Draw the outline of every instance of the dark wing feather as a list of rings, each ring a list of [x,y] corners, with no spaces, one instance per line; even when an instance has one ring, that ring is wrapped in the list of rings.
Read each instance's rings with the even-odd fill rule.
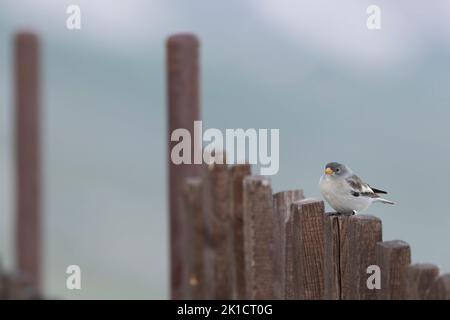
[[[354,175],[353,175],[346,179],[346,180],[349,184],[352,190],[351,193],[354,197],[363,196],[368,197],[375,198],[379,197],[375,191],[367,184],[362,181],[358,176]]]
[[[387,194],[387,192],[383,190],[377,189],[370,186],[369,186],[375,193],[382,194]]]
[[[346,179],[352,189],[359,192],[368,191],[370,190],[370,187],[365,183],[357,176],[356,175],[352,175]]]

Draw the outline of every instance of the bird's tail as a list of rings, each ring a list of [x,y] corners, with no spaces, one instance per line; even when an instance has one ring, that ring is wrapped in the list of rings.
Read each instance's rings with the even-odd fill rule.
[[[387,204],[394,205],[395,203],[389,200],[382,198],[376,198],[375,197],[374,202],[379,202]]]

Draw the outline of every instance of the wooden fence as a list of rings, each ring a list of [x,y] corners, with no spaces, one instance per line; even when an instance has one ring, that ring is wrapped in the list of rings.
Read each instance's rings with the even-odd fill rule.
[[[432,264],[411,264],[410,246],[406,242],[398,240],[382,241],[382,221],[372,215],[338,216],[325,212],[323,200],[305,199],[302,190],[292,190],[273,194],[270,181],[267,177],[251,175],[249,165],[236,165],[230,166],[218,164],[205,167],[201,177],[186,179],[184,185],[183,209],[184,215],[182,238],[185,265],[183,289],[183,298],[190,299],[329,299],[333,300],[386,299],[450,299],[450,274],[440,275],[438,267]],[[380,267],[381,289],[369,289],[367,282],[372,273],[368,267],[374,265]]]
[[[170,158],[173,142],[169,142],[169,188],[170,217],[171,297],[177,299],[321,299],[343,300],[352,299],[450,299],[450,275],[439,275],[439,268],[432,264],[411,264],[411,248],[404,240],[382,241],[382,224],[380,219],[370,215],[340,216],[325,213],[323,201],[305,198],[302,190],[292,190],[273,194],[270,181],[267,177],[252,176],[248,165],[234,165],[218,164],[209,166],[191,165],[174,165]],[[193,34],[178,34],[169,38],[167,46],[168,120],[169,138],[173,128],[186,128],[194,137],[193,120],[200,120],[199,41]],[[373,271],[369,266],[378,266],[380,270],[381,289],[369,289],[367,282]]]

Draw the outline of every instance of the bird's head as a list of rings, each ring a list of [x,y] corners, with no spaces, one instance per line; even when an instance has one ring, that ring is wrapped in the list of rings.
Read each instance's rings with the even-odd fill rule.
[[[325,174],[332,177],[335,176],[345,176],[349,174],[350,170],[345,165],[335,162],[329,162],[325,167]]]

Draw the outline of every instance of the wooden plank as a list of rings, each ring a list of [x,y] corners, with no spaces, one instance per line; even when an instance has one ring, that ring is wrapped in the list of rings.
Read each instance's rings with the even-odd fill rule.
[[[34,287],[39,288],[41,283],[41,200],[40,129],[40,59],[39,38],[33,33],[18,33],[15,39],[15,66],[16,84],[15,89],[16,121],[15,125],[16,163],[16,226],[17,266],[20,273],[27,276]]]
[[[406,280],[405,275],[411,262],[411,252],[409,244],[400,240],[393,240],[391,241],[379,242],[377,245],[377,263],[380,268],[381,274],[381,289],[377,291],[379,299],[386,300],[399,300],[407,298],[406,285]]]
[[[201,175],[201,165],[183,164],[177,165],[171,161],[171,151],[178,141],[171,141],[171,135],[174,130],[183,128],[188,130],[194,138],[194,121],[201,119],[199,96],[200,87],[199,78],[199,41],[193,34],[177,34],[170,37],[167,42],[167,68],[168,127],[168,144],[169,188],[168,192],[169,200],[170,232],[170,275],[171,299],[179,299],[183,297],[183,263],[182,259],[183,253],[181,222],[181,203],[184,179],[188,177],[196,177]],[[201,146],[193,144],[191,155],[196,153],[195,147],[200,150]]]
[[[439,269],[436,265],[432,264],[424,263],[420,263],[408,266],[406,277],[407,277],[407,299],[414,300],[422,300],[426,298],[432,286],[439,274]]]
[[[186,298],[193,299],[205,299],[205,294],[204,290],[205,284],[204,273],[205,227],[205,221],[203,213],[203,206],[202,179],[198,177],[194,178],[187,178],[185,183],[184,192],[184,204],[186,216],[185,224],[186,228],[187,257],[187,271],[186,278],[187,294]]]
[[[231,209],[230,238],[231,242],[230,247],[233,249],[230,251],[232,266],[230,269],[231,273],[232,293],[233,299],[245,299],[246,282],[245,275],[244,233],[243,216],[243,182],[245,177],[251,175],[251,166],[248,164],[239,164],[231,167],[230,179]]]
[[[324,299],[329,300],[340,300],[340,272],[339,265],[340,261],[339,256],[340,241],[338,221],[340,217],[333,215],[329,215],[325,214],[324,221],[324,240],[325,244],[324,263]]]
[[[290,209],[293,202],[304,199],[304,195],[303,190],[292,190],[276,193],[273,197],[273,210],[274,256],[274,299],[295,299],[294,280],[293,274],[294,270],[294,257],[293,245],[294,241],[293,226],[293,220]]]
[[[344,270],[348,262],[345,257],[341,257],[341,252],[348,250],[348,234],[349,216],[341,215],[337,215],[333,213],[326,213],[324,219],[324,237],[325,245],[324,268],[324,298],[328,300],[341,300],[341,287],[342,283],[341,274],[341,269]]]
[[[450,300],[450,274],[445,274],[440,276],[433,282],[433,283],[428,294],[426,295],[426,299],[437,300]]]
[[[257,176],[249,176],[244,179],[244,192],[243,203],[244,225],[244,243],[245,259],[246,281],[246,299],[273,299],[273,255],[272,248],[273,244],[272,197],[272,190],[270,181],[267,177]]]
[[[370,275],[367,274],[367,268],[371,265],[376,265],[376,244],[382,240],[382,227],[381,220],[373,216],[367,215],[357,215],[349,217],[348,223],[348,227],[340,231],[341,239],[349,239],[341,244],[340,253],[341,292],[341,299],[355,299],[362,300],[377,299],[377,294],[376,289],[370,290],[367,286],[367,279]]]
[[[206,224],[206,236],[205,277],[207,298],[212,299],[232,299],[231,282],[229,269],[231,268],[229,241],[229,225],[231,221],[230,189],[229,186],[230,174],[226,164],[212,164],[206,167],[205,174],[203,179],[204,185],[203,199]]]
[[[313,199],[305,199],[294,203],[291,207],[293,218],[293,224],[294,240],[293,244],[295,269],[294,270],[295,299],[324,299],[324,255],[325,251],[324,244],[324,202]]]

